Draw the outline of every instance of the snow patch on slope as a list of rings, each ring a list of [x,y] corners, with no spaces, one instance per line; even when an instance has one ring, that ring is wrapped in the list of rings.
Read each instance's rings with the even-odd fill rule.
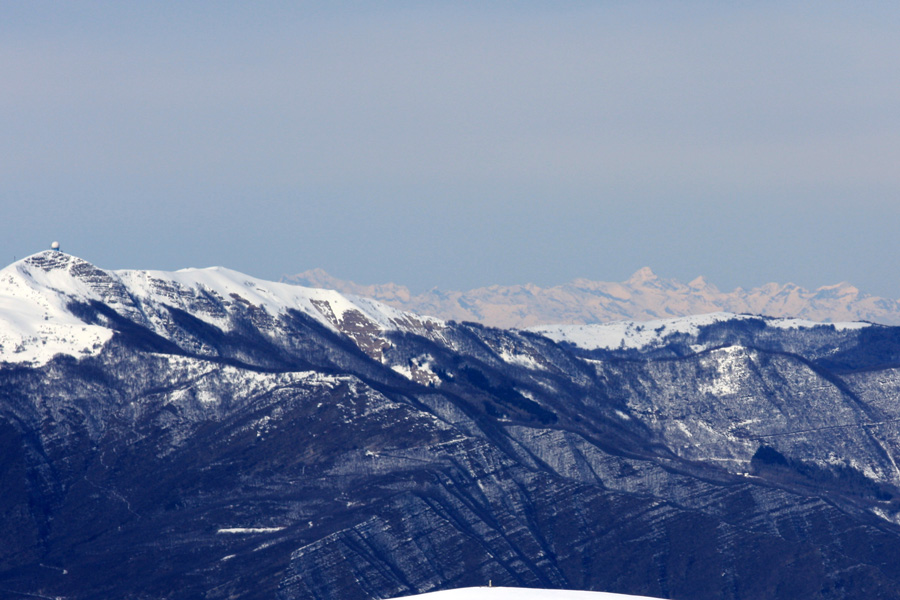
[[[232,527],[230,528],[221,528],[217,530],[217,534],[246,534],[269,533],[279,532],[285,529],[285,527]]]
[[[714,368],[714,374],[706,380],[699,382],[699,390],[703,393],[707,393],[718,396],[737,394],[743,382],[749,377],[749,359],[746,348],[738,346],[732,346],[714,350],[701,361],[703,365]]]

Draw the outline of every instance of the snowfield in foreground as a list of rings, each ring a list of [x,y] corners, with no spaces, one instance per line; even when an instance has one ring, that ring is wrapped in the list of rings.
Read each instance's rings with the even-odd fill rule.
[[[406,597],[415,599],[430,600],[659,600],[644,596],[636,596],[602,592],[518,588],[502,587],[475,587],[441,591]]]

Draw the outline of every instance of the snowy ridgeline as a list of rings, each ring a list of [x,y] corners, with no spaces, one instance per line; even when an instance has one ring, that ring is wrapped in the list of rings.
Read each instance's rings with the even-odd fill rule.
[[[558,342],[567,342],[585,350],[629,348],[637,349],[656,345],[670,335],[677,334],[697,335],[702,327],[725,321],[739,320],[762,319],[768,326],[783,329],[803,329],[829,325],[837,330],[860,329],[871,325],[861,322],[837,323],[822,323],[799,319],[762,317],[751,315],[738,315],[720,312],[693,316],[651,321],[620,321],[601,324],[579,325],[550,325],[533,327],[528,330],[548,337]]]
[[[646,596],[637,596],[600,592],[517,588],[497,587],[475,587],[441,591],[406,597],[411,599],[420,600],[657,600]]]
[[[423,327],[441,327],[442,323],[435,319],[410,319],[411,315],[377,302],[328,290],[306,288],[295,285],[263,281],[226,268],[186,269],[175,272],[128,270],[104,271],[79,258],[57,251],[44,251],[16,262],[0,271],[0,362],[42,365],[58,354],[80,357],[97,354],[112,337],[114,330],[103,324],[90,324],[72,310],[72,303],[102,302],[123,317],[168,338],[171,328],[170,306],[181,310],[225,332],[233,328],[235,311],[253,312],[264,321],[276,321],[292,310],[308,315],[329,329],[345,333],[345,324],[366,323],[375,331],[405,330],[418,331]]]
[[[291,309],[306,314],[328,328],[350,336],[374,358],[380,359],[379,347],[367,348],[382,331],[402,330],[422,335],[447,325],[438,319],[414,315],[366,298],[325,290],[264,281],[225,268],[187,269],[175,272],[149,271],[104,271],[78,258],[60,252],[46,251],[21,260],[0,271],[0,362],[42,365],[59,353],[79,357],[97,354],[111,338],[114,330],[102,323],[88,323],[70,309],[72,303],[102,302],[122,316],[168,338],[172,328],[169,307],[175,307],[225,332],[233,328],[235,312],[253,310],[269,333],[277,337],[278,321]],[[733,320],[764,319],[769,327],[785,329],[802,329],[823,325],[809,320],[756,317],[725,312],[653,321],[622,321],[591,325],[543,325],[528,329],[557,341],[570,343],[585,350],[643,348],[656,345],[675,333],[696,336],[700,329],[715,323]],[[395,370],[422,383],[435,379],[426,356],[416,365],[395,365]],[[537,365],[530,357],[503,355],[504,360],[534,369]],[[839,330],[867,327],[867,323],[832,323]]]

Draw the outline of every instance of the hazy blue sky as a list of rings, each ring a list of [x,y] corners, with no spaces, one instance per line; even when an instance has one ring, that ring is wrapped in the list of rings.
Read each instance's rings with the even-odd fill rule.
[[[269,279],[315,267],[363,283],[394,281],[414,288],[466,288],[495,283],[559,284],[577,277],[621,281],[643,265],[685,282],[701,274],[724,290],[778,280],[813,287],[847,280],[871,293],[900,298],[900,11],[895,3],[673,2],[57,2],[0,0],[0,264],[41,250],[58,238],[64,249],[106,268],[158,268],[223,265]]]

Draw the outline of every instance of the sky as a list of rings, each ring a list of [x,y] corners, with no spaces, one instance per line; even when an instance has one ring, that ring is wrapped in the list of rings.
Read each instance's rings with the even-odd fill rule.
[[[170,269],[221,265],[269,280],[314,268],[360,283],[397,282],[417,291],[528,283],[551,287],[578,278],[620,282],[645,265],[662,277],[689,281],[700,274],[723,290],[780,281],[814,288],[847,280],[870,294],[900,299],[900,5],[887,2],[400,2],[65,2],[0,0],[0,265],[44,249],[55,239],[67,251],[106,269]]]

